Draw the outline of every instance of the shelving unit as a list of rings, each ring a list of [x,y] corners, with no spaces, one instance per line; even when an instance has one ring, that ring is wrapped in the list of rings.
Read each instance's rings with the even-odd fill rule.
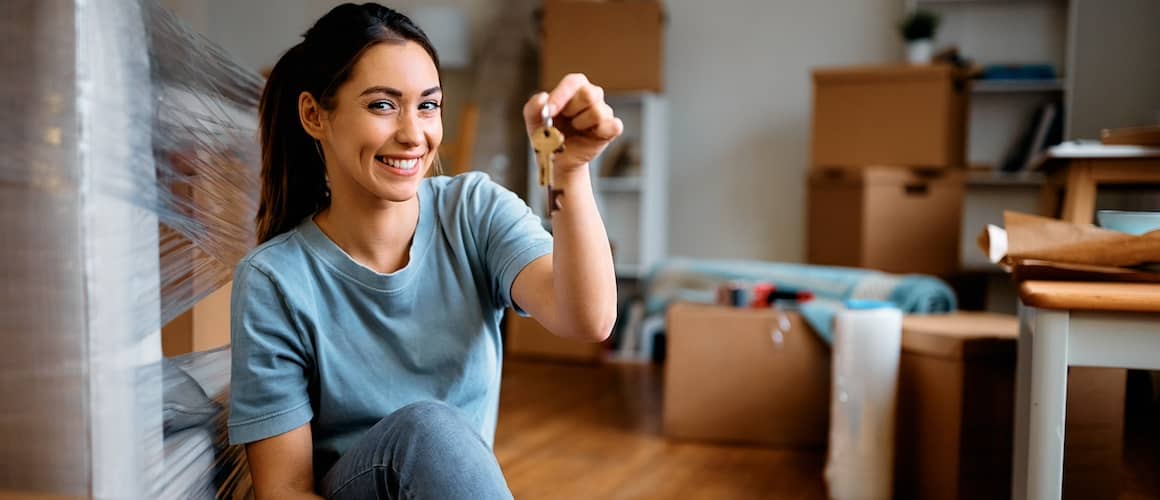
[[[613,247],[615,269],[618,279],[638,279],[667,254],[667,194],[667,104],[663,95],[651,93],[635,93],[609,96],[605,98],[625,124],[625,131],[604,153],[590,164],[593,186],[598,207]],[[544,188],[539,185],[538,168],[529,146],[529,164],[527,200],[537,214],[543,217],[546,205]],[[640,153],[640,164],[629,166],[624,176],[608,176],[613,156],[630,143],[637,143]]]
[[[978,232],[988,224],[1002,224],[1004,210],[1036,213],[1039,190],[1044,177],[1033,172],[1006,173],[997,169],[1029,125],[1038,108],[1053,100],[1062,109],[1066,102],[1069,81],[1067,64],[1069,1],[1063,0],[907,0],[908,10],[920,8],[937,13],[941,19],[935,42],[936,48],[954,44],[963,56],[979,64],[1047,63],[1054,67],[1057,78],[1042,80],[974,80],[970,82],[970,103],[968,113],[967,164],[991,166],[991,170],[968,170],[965,179],[966,189],[960,233],[960,272],[980,276],[986,282],[984,302],[992,312],[1009,312],[1014,303],[1013,292],[998,266],[989,262],[977,248],[975,242]]]
[[[975,94],[1002,93],[1018,93],[1022,92],[1035,93],[1064,92],[1066,81],[1062,79],[1036,80],[1005,80],[993,79],[991,80],[975,80],[971,82],[971,91]]]
[[[981,64],[1048,63],[1056,69],[1057,78],[1049,80],[980,80],[972,82],[967,152],[969,165],[1001,165],[1006,152],[1026,129],[1037,107],[1054,100],[1063,115],[1063,140],[1098,139],[1099,129],[1160,121],[1160,67],[1149,65],[1160,37],[1154,21],[1160,16],[1160,3],[1125,0],[906,0],[907,12],[920,8],[939,14],[942,20],[935,41],[936,48],[955,44],[963,56]],[[999,268],[983,259],[972,243],[984,224],[1001,224],[1004,209],[1036,213],[1042,177],[1033,173],[973,172],[968,172],[966,201],[961,235],[961,265],[964,272],[999,273]],[[991,273],[988,293],[994,297],[1002,295],[1001,287],[1010,285],[1006,278]],[[1014,302],[1012,290],[1004,299],[987,303]]]

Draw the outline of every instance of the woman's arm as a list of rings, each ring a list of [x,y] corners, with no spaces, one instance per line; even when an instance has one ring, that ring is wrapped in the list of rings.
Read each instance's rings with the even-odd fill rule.
[[[245,448],[254,488],[255,496],[258,500],[274,499],[302,500],[323,498],[314,493],[312,452],[313,448],[310,424],[308,423],[295,429],[280,435],[247,444]]]
[[[529,135],[541,125],[541,109],[548,104],[556,125],[566,137],[565,149],[554,157],[554,188],[562,191],[559,201],[560,208],[552,214],[553,253],[530,263],[517,277],[512,286],[512,299],[557,336],[598,342],[608,337],[616,317],[616,284],[611,251],[604,225],[597,209],[590,177],[589,162],[623,131],[623,124],[604,101],[602,89],[590,83],[583,75],[574,74],[566,76],[551,93],[534,96],[523,109]]]

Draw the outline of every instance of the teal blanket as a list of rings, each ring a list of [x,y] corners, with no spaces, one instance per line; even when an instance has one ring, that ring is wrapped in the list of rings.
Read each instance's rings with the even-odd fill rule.
[[[948,313],[956,310],[956,300],[952,289],[940,279],[923,275],[896,275],[872,270],[743,260],[718,260],[673,258],[656,265],[644,279],[645,316],[663,315],[668,305],[674,301],[715,303],[717,286],[733,281],[772,283],[776,288],[813,292],[815,300],[804,303],[801,308],[802,315],[827,343],[832,341],[831,320],[844,301],[852,299],[885,300],[893,303],[905,314],[931,314]]]

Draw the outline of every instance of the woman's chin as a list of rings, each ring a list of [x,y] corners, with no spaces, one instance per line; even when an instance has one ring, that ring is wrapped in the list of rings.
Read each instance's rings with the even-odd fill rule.
[[[408,201],[416,196],[418,190],[416,186],[386,186],[376,190],[376,196],[382,200],[396,203]]]

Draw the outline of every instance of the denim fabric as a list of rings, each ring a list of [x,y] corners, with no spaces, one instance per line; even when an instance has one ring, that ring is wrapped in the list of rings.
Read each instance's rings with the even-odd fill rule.
[[[494,454],[473,425],[460,410],[441,402],[425,401],[410,404],[395,411],[377,423],[349,449],[326,475],[318,489],[327,498],[347,500],[374,499],[378,500],[425,499],[455,500],[460,499],[512,499],[511,495]]]

